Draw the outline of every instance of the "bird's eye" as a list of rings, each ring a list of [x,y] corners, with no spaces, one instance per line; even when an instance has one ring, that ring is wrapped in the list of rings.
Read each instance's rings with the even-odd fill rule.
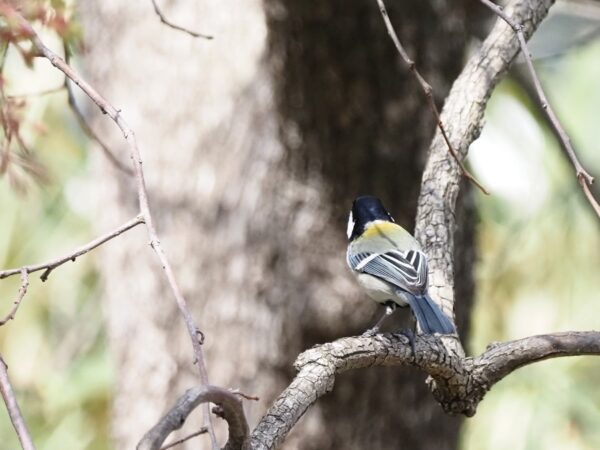
[[[347,235],[348,239],[350,239],[352,235],[352,233],[354,229],[355,221],[354,221],[352,212],[350,212],[348,220],[347,229]]]

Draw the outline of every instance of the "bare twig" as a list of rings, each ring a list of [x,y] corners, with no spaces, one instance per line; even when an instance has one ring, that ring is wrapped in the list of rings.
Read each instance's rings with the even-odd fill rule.
[[[467,170],[458,154],[451,143],[444,127],[437,107],[434,100],[432,87],[422,76],[416,67],[415,63],[410,57],[400,42],[390,20],[383,0],[377,0],[378,5],[389,35],[402,58],[407,65],[417,81],[426,97],[430,108],[434,116],[438,127],[445,141],[451,155],[459,166],[463,176],[477,186],[484,194],[489,195],[489,191]]]
[[[168,20],[164,15],[160,9],[158,5],[156,0],[151,0],[155,12],[159,17],[162,23],[176,30],[184,32],[192,36],[192,37],[201,38],[209,40],[213,40],[213,36],[203,34],[196,32],[175,24]]]
[[[120,161],[117,157],[88,123],[83,113],[78,106],[71,84],[69,82],[69,78],[65,76],[63,87],[66,88],[69,105],[78,122],[80,127],[88,137],[97,143],[107,158],[116,168],[129,175],[133,175],[134,173],[132,169]],[[68,65],[70,62],[71,54],[66,42],[63,42],[63,49],[65,57],[65,61]]]
[[[524,57],[542,107],[549,119],[569,157],[575,169],[577,178],[587,198],[599,218],[600,216],[600,206],[588,187],[593,183],[594,179],[585,169],[580,162],[570,140],[568,135],[561,124],[556,114],[548,101],[538,76],[533,65],[532,58],[523,32],[522,25],[513,19],[504,12],[503,8],[497,5],[490,0],[479,0],[509,25],[516,34],[522,53]]]
[[[34,445],[18,404],[8,376],[8,367],[0,355],[0,392],[6,405],[11,421],[22,446],[23,450],[36,450]]]
[[[176,280],[173,271],[159,240],[149,206],[147,188],[146,188],[141,156],[134,133],[123,117],[121,111],[117,109],[102,96],[71,67],[67,63],[44,44],[29,23],[10,3],[0,0],[0,14],[18,23],[22,31],[30,40],[37,55],[46,58],[54,66],[61,71],[79,87],[99,108],[103,114],[107,114],[118,126],[127,142],[134,169],[140,213],[146,226],[151,246],[155,252],[159,260],[184,321],[191,341],[202,384],[208,385],[208,378],[201,343],[199,339],[199,329],[195,324],[186,301]],[[206,424],[209,429],[213,450],[218,448],[211,421],[210,410],[207,404],[204,409]]]
[[[247,400],[255,401],[259,401],[261,399],[257,396],[249,395],[242,392],[238,389],[230,389],[230,392],[235,395],[237,395]]]
[[[220,406],[224,419],[228,422],[229,430],[229,439],[224,449],[231,450],[239,450],[247,448],[249,430],[243,410],[241,401],[229,390],[214,386],[206,385],[205,386],[189,389],[185,393],[162,419],[151,429],[146,433],[137,446],[136,450],[158,450],[166,438],[172,431],[181,428],[189,415],[199,404],[212,402]]]
[[[10,312],[0,322],[0,326],[2,326],[8,322],[9,320],[13,320],[20,305],[27,292],[28,287],[29,283],[28,273],[26,269],[22,268],[20,272],[21,274],[21,284],[18,295]]]
[[[79,248],[63,256],[46,262],[33,265],[27,265],[20,268],[11,269],[0,271],[0,279],[6,278],[10,276],[25,272],[29,274],[37,271],[44,270],[41,276],[42,281],[46,281],[52,270],[69,261],[75,261],[78,257],[83,255],[134,227],[145,222],[143,216],[137,216],[111,232],[99,237]]]
[[[166,450],[189,440],[200,435],[207,433],[208,429],[207,427],[203,427],[197,431],[186,436],[160,448],[160,450]]]

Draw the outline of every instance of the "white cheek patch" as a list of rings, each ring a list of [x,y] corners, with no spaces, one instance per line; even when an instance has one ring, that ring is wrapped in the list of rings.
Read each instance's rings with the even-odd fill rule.
[[[351,236],[354,228],[355,222],[353,219],[353,215],[352,212],[350,212],[348,220],[347,229],[347,236],[349,240]]]

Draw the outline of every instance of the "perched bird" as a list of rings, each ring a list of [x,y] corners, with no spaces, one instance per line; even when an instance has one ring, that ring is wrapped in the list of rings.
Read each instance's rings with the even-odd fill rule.
[[[356,275],[359,283],[372,299],[386,306],[386,313],[367,334],[373,334],[377,332],[383,320],[393,312],[397,306],[410,306],[422,332],[428,334],[438,333],[443,334],[455,334],[454,325],[427,293],[427,279],[428,273],[426,256],[421,250],[419,244],[409,233],[396,223],[378,198],[371,196],[362,196],[355,199],[349,216],[347,232],[349,243],[347,250],[347,263]],[[414,343],[411,339],[411,343],[414,351]]]

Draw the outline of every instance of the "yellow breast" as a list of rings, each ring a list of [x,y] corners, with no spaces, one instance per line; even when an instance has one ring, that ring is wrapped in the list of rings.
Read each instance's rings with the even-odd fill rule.
[[[376,221],[367,225],[367,226],[363,234],[363,236],[367,238],[376,236],[387,237],[393,236],[404,230],[396,224],[391,222],[381,221]]]

